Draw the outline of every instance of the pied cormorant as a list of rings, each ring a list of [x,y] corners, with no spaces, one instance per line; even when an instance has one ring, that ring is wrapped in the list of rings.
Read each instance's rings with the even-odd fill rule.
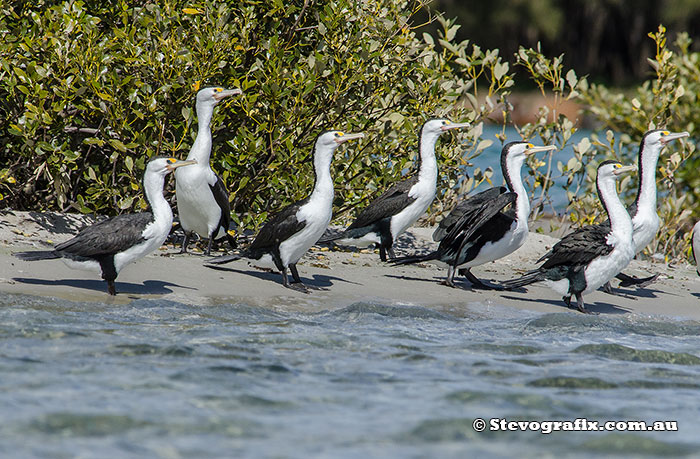
[[[603,285],[628,265],[635,255],[632,221],[616,192],[615,185],[616,179],[625,172],[636,170],[636,166],[623,166],[618,162],[610,160],[601,163],[598,167],[596,180],[597,190],[603,206],[610,220],[611,226],[601,224],[586,226],[564,236],[550,251],[536,262],[544,262],[540,267],[525,274],[520,278],[506,281],[501,284],[506,288],[511,289],[542,281],[555,291],[563,296],[564,302],[571,308],[571,297],[576,296],[578,310],[585,313],[589,312],[584,306],[583,295],[591,292]]]
[[[433,239],[440,242],[438,249],[426,255],[395,259],[395,264],[404,264],[435,260],[448,264],[448,273],[444,284],[455,288],[453,279],[457,268],[461,267],[459,273],[466,276],[474,288],[493,288],[483,283],[470,272],[470,268],[505,257],[522,246],[528,235],[528,219],[530,212],[530,203],[521,176],[521,169],[526,157],[537,152],[553,150],[555,146],[536,146],[527,142],[510,142],[503,147],[501,154],[501,169],[509,191],[502,187],[494,187],[479,193],[460,202],[440,223],[433,235]],[[503,208],[515,202],[515,209],[502,212]]]
[[[170,206],[163,195],[164,179],[168,173],[181,167],[194,165],[195,161],[178,161],[174,158],[156,157],[148,162],[144,176],[144,188],[146,198],[152,211],[139,213],[121,215],[101,221],[83,229],[73,238],[56,246],[52,250],[19,252],[12,254],[22,260],[31,261],[61,258],[64,263],[71,268],[101,271],[103,279],[107,282],[109,295],[116,295],[115,280],[119,272],[127,265],[145,256],[162,245],[165,241],[172,228],[173,216]]]
[[[211,169],[210,162],[212,139],[210,124],[215,106],[222,100],[228,97],[242,94],[240,89],[227,90],[219,87],[209,87],[199,91],[196,98],[196,111],[198,119],[198,133],[186,159],[198,161],[195,166],[175,171],[177,207],[179,220],[185,235],[180,253],[185,253],[193,231],[203,238],[208,238],[206,254],[210,254],[213,240],[226,237],[232,248],[236,245],[235,239],[228,232],[231,219],[230,212],[229,195],[221,178]]]
[[[355,220],[346,230],[339,234],[322,238],[320,242],[324,243],[332,241],[347,245],[365,246],[375,243],[379,245],[381,261],[386,261],[388,252],[390,258],[394,258],[393,244],[401,233],[417,220],[427,209],[435,197],[438,172],[435,150],[435,145],[441,134],[449,130],[468,127],[469,123],[453,123],[445,119],[433,119],[424,123],[421,130],[419,147],[420,165],[418,174],[395,184],[361,211]]]
[[[651,130],[644,135],[640,143],[638,157],[639,179],[638,192],[635,202],[627,208],[632,219],[634,231],[633,237],[635,246],[635,253],[640,253],[646,246],[652,242],[660,226],[660,220],[657,213],[657,200],[656,173],[657,163],[661,152],[666,145],[674,140],[688,136],[688,132],[672,133],[666,130]],[[625,287],[635,285],[642,287],[648,285],[656,279],[659,275],[639,279],[620,272],[616,277],[621,281],[620,286]],[[606,283],[602,288],[608,293],[613,293],[610,283]],[[609,221],[603,223],[609,225]]]
[[[290,205],[272,217],[262,228],[250,246],[236,255],[222,256],[207,261],[214,264],[223,264],[243,257],[253,260],[251,264],[265,268],[275,268],[281,272],[283,286],[306,292],[307,288],[300,279],[296,264],[312,245],[314,245],[323,234],[331,220],[334,191],[330,170],[333,153],[339,145],[347,141],[364,137],[363,133],[349,134],[338,131],[330,131],[322,134],[316,139],[313,157],[315,180],[313,190],[309,197]],[[293,282],[289,284],[287,268],[291,271]]]

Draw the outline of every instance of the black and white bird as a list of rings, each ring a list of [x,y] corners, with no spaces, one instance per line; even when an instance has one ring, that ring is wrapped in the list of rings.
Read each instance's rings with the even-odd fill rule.
[[[393,261],[397,265],[434,260],[448,264],[448,273],[444,284],[454,288],[454,273],[459,268],[459,273],[463,275],[477,288],[491,288],[482,282],[471,273],[470,268],[505,257],[523,245],[529,232],[528,219],[531,209],[529,199],[521,177],[522,166],[527,156],[543,151],[554,150],[556,146],[535,146],[528,142],[510,142],[503,147],[501,154],[501,169],[508,188],[494,187],[461,201],[440,223],[433,235],[433,239],[440,242],[438,249],[426,255],[400,258]],[[506,211],[502,210],[507,206],[514,203],[516,207]]]
[[[146,212],[120,215],[94,224],[83,229],[73,238],[56,246],[52,250],[19,252],[12,254],[21,260],[32,261],[60,258],[69,268],[101,271],[102,277],[107,283],[109,295],[116,295],[115,280],[119,272],[127,265],[145,256],[159,247],[164,243],[172,228],[173,214],[169,204],[163,195],[164,180],[168,173],[183,166],[192,166],[195,161],[178,161],[174,158],[156,157],[148,162],[144,176],[144,189],[146,198],[152,211]]]
[[[546,254],[536,262],[544,262],[540,267],[525,274],[520,278],[506,281],[501,284],[506,288],[511,289],[543,281],[556,292],[562,295],[565,303],[571,308],[571,297],[576,296],[578,310],[585,313],[589,312],[584,306],[583,295],[592,292],[611,279],[629,264],[635,254],[632,220],[616,192],[615,184],[618,177],[627,172],[637,170],[636,166],[623,166],[618,162],[609,160],[603,162],[598,166],[596,182],[599,197],[610,220],[610,226],[600,224],[583,227],[565,236]]]
[[[627,208],[632,219],[634,231],[633,237],[635,246],[635,253],[639,253],[649,244],[653,241],[660,226],[660,221],[657,211],[657,198],[656,175],[657,165],[662,149],[673,141],[688,136],[688,132],[675,133],[658,129],[649,131],[644,135],[640,143],[638,157],[639,179],[638,192],[635,202]],[[619,285],[624,287],[633,285],[644,286],[654,281],[659,275],[638,279],[620,272],[616,277],[621,281]],[[604,291],[612,294],[612,288],[608,282],[603,287]],[[608,227],[610,222],[604,222]]]
[[[281,272],[283,286],[303,291],[307,290],[299,276],[296,264],[309,248],[315,244],[323,234],[331,220],[334,191],[330,170],[331,161],[336,148],[344,142],[365,137],[362,133],[348,134],[338,131],[330,131],[322,134],[316,139],[313,156],[315,182],[312,193],[307,198],[290,205],[272,217],[262,228],[250,246],[236,255],[222,256],[207,261],[214,264],[224,264],[244,257],[252,260],[255,266],[276,269]],[[291,271],[293,282],[288,282],[287,267]]]
[[[388,256],[394,258],[393,244],[399,236],[425,212],[435,198],[438,172],[435,154],[435,145],[441,134],[450,130],[468,127],[469,123],[454,123],[446,119],[431,119],[422,125],[419,147],[420,164],[419,173],[394,185],[363,209],[351,225],[342,233],[320,239],[322,243],[334,241],[341,244],[365,246],[375,243],[379,245],[381,261],[386,261]]]
[[[691,247],[692,255],[696,265],[696,270],[699,276],[700,274],[700,220],[694,226],[692,231],[691,242]]]
[[[193,231],[203,238],[208,238],[206,254],[210,254],[213,240],[226,237],[231,247],[235,247],[236,241],[228,232],[231,219],[230,212],[229,195],[221,178],[211,169],[210,162],[212,139],[210,124],[215,106],[225,98],[242,94],[240,89],[225,89],[218,87],[209,87],[199,91],[196,98],[196,111],[198,119],[198,133],[186,159],[198,162],[195,166],[175,171],[178,216],[185,235],[180,252],[185,253]]]

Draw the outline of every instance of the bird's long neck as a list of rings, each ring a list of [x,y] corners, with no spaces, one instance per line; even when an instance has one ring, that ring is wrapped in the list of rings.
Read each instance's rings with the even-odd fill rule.
[[[521,177],[522,166],[524,162],[524,158],[519,158],[517,159],[505,162],[505,166],[503,170],[504,177],[509,190],[517,194],[516,203],[516,215],[519,225],[525,225],[527,228],[527,223],[531,209],[529,199]]]
[[[656,170],[661,148],[657,147],[647,148],[645,151],[643,146],[639,154],[638,165],[640,172],[640,176],[637,196],[636,200],[637,208],[637,213],[656,214],[657,199],[656,178]]]
[[[144,177],[144,187],[146,198],[150,206],[154,216],[154,220],[165,227],[172,226],[173,215],[169,204],[163,194],[164,183],[165,177],[160,174],[147,172]]]
[[[314,163],[315,181],[313,190],[309,200],[316,201],[322,201],[332,203],[334,191],[330,170],[330,165],[335,148],[331,147],[324,147],[316,146],[314,154]]]
[[[630,217],[620,199],[617,193],[615,180],[609,178],[607,179],[597,179],[597,187],[599,196],[610,221],[612,234],[622,238],[629,237],[631,239],[633,228]]]
[[[420,139],[419,152],[420,155],[419,182],[430,184],[436,188],[438,170],[437,172],[437,162],[435,154],[435,145],[440,135],[430,133],[432,134],[422,134]]]
[[[213,113],[213,107],[208,105],[197,103],[198,131],[196,138],[188,155],[186,160],[196,160],[200,165],[209,164],[212,144],[212,138],[210,124]]]

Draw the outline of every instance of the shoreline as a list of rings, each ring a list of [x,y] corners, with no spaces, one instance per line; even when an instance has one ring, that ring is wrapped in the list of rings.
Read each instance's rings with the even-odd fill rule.
[[[212,269],[204,265],[205,255],[181,254],[170,244],[124,268],[116,280],[117,296],[111,298],[106,291],[106,284],[96,272],[72,270],[60,260],[25,262],[11,256],[14,251],[40,249],[69,239],[87,222],[93,221],[88,215],[6,211],[0,213],[0,292],[24,294],[78,301],[123,304],[140,299],[159,299],[200,306],[209,306],[227,303],[243,303],[255,306],[310,312],[341,308],[357,302],[363,302],[426,307],[458,317],[464,316],[476,309],[504,307],[549,313],[575,311],[567,308],[557,294],[540,283],[515,292],[472,290],[465,279],[456,277],[456,284],[465,288],[455,289],[440,285],[447,269],[426,263],[394,267],[380,262],[375,250],[366,250],[313,247],[298,264],[300,275],[305,284],[319,289],[306,294],[282,287],[279,273],[266,272],[251,266],[243,259]],[[673,266],[634,260],[624,273],[639,276],[662,273],[658,281],[644,289],[614,289],[626,293],[627,297],[614,296],[598,291],[584,297],[587,308],[602,315],[653,317],[700,320],[700,278],[692,265]],[[474,275],[488,282],[508,279],[536,266],[535,261],[556,242],[556,238],[531,232],[525,245],[508,257],[473,269]],[[397,241],[396,250],[398,256],[427,251],[437,246],[431,239],[432,228],[412,227]]]

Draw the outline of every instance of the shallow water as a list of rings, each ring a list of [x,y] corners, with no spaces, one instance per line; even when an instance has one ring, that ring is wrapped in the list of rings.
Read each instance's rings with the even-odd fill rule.
[[[238,304],[200,307],[159,300],[138,300],[126,305],[72,302],[19,295],[4,295],[0,300],[0,457],[319,457],[336,458],[397,457],[472,457],[476,452],[495,457],[589,456],[593,454],[669,456],[692,455],[700,450],[700,327],[698,323],[562,313],[544,314],[475,305],[455,307],[459,317],[425,308],[360,303],[324,313],[293,313]],[[478,432],[471,427],[475,418],[542,421],[611,420],[678,421],[679,432]]]

